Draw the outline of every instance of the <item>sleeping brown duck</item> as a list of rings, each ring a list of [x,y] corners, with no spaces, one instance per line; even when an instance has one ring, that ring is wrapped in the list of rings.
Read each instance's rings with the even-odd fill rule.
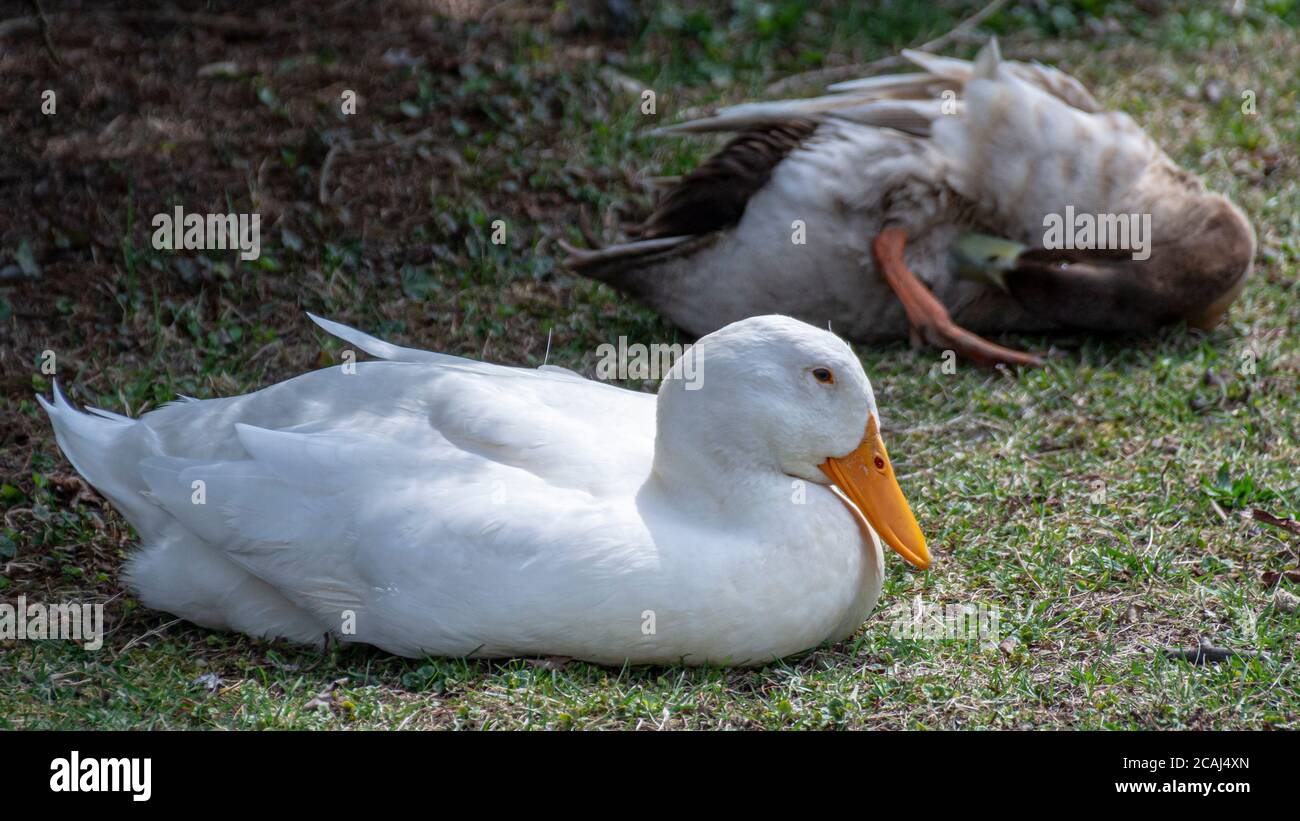
[[[670,189],[630,243],[593,250],[570,249],[569,266],[578,273],[609,283],[657,309],[690,333],[703,335],[738,318],[784,312],[863,342],[908,335],[978,361],[1037,365],[1039,357],[994,345],[975,334],[999,332],[1144,331],[1181,320],[1201,328],[1215,325],[1243,287],[1254,257],[1254,233],[1241,211],[1177,165],[1124,113],[1103,110],[1078,80],[1044,65],[1002,61],[993,41],[971,62],[904,51],[922,72],[876,77],[835,86],[827,97],[732,106],[711,117],[666,128],[673,133],[736,132],[733,141]]]

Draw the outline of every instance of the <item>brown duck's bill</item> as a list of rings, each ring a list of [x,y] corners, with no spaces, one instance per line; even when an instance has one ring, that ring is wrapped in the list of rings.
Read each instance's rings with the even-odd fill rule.
[[[894,550],[915,566],[923,570],[929,567],[931,558],[925,539],[897,481],[880,433],[876,417],[871,413],[861,445],[845,457],[830,458],[818,467],[863,514],[874,531]]]

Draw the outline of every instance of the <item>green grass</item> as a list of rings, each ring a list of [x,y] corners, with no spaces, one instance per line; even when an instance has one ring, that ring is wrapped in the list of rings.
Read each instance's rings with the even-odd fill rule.
[[[444,24],[467,55],[457,68],[390,67],[392,98],[371,94],[377,117],[403,134],[434,127],[431,143],[336,169],[351,217],[338,202],[265,225],[260,268],[221,254],[169,255],[152,251],[142,222],[191,180],[162,185],[130,160],[117,165],[132,185],[106,205],[120,242],[94,284],[57,291],[63,269],[47,265],[46,319],[22,319],[23,304],[0,291],[0,310],[28,384],[5,394],[0,596],[107,602],[110,635],[98,653],[63,642],[0,643],[0,726],[27,728],[822,728],[1300,728],[1295,652],[1300,616],[1276,609],[1261,574],[1297,566],[1297,539],[1240,516],[1254,506],[1291,518],[1300,513],[1300,357],[1298,103],[1296,3],[1253,4],[1241,20],[1214,6],[1180,5],[1154,19],[1123,3],[1083,2],[1008,9],[990,22],[1009,56],[1051,61],[1086,81],[1104,103],[1131,112],[1170,153],[1248,211],[1261,242],[1256,272],[1223,325],[1207,335],[1174,327],[1145,340],[1012,339],[1011,344],[1057,348],[1050,367],[1013,376],[964,367],[945,375],[937,352],[896,345],[859,349],[878,395],[892,457],[937,559],[930,573],[911,572],[891,554],[882,606],[851,640],[753,671],[395,658],[364,646],[317,651],[202,630],[138,606],[117,575],[135,536],[118,515],[77,488],[30,391],[49,389],[37,367],[41,350],[57,351],[60,379],[81,401],[136,415],[182,394],[204,397],[240,393],[332,361],[339,348],[308,325],[299,306],[408,344],[517,364],[540,364],[551,332],[550,362],[591,373],[599,344],[617,337],[673,342],[679,334],[648,310],[558,269],[555,236],[578,240],[579,209],[597,226],[631,216],[648,201],[635,176],[687,170],[710,146],[648,137],[646,127],[696,106],[741,100],[790,72],[874,58],[939,34],[982,4],[890,4],[883,13],[840,2],[814,15],[808,3],[741,3],[708,13],[689,3],[655,13],[634,37],[609,40],[580,19],[563,31],[522,21]],[[329,129],[340,127],[330,112],[298,112],[297,73],[346,59],[328,52],[243,82],[271,117],[308,122],[309,137],[273,153],[266,191],[312,202]],[[999,608],[1000,642],[894,639],[885,610],[918,597],[931,604],[970,603]],[[636,94],[611,89],[581,47],[616,55],[620,72],[658,91],[658,115],[642,117]],[[1199,639],[1260,655],[1200,667],[1163,654]],[[241,201],[262,159],[233,143],[219,160],[242,180],[215,193]],[[370,196],[411,206],[399,234],[375,213],[363,231]],[[486,242],[492,220],[508,222],[508,246]],[[1238,107],[1242,90],[1254,90],[1260,113],[1247,119]],[[390,166],[403,188],[365,187]],[[1120,31],[1094,38],[1095,20],[1110,17]],[[77,249],[73,227],[58,228]]]

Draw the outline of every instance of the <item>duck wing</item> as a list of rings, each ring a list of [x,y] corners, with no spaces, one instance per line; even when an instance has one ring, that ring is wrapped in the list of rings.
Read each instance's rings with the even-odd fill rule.
[[[945,182],[975,206],[987,230],[1034,245],[1041,239],[1044,214],[1058,212],[1067,202],[1081,212],[1136,211],[1135,187],[1144,175],[1191,188],[1198,184],[1177,168],[1126,114],[1104,110],[1083,84],[1063,71],[1037,63],[1003,60],[993,39],[972,62],[907,49],[902,55],[922,71],[869,77],[830,86],[833,93],[811,98],[747,103],[723,108],[712,115],[660,129],[657,133],[694,134],[732,132],[773,134],[799,123],[802,142],[781,154],[765,170],[764,183],[776,165],[798,155],[794,149],[833,150],[834,138],[857,126],[898,131],[922,138],[946,158]],[[684,177],[680,186],[724,188],[725,171],[746,168],[726,159],[739,148],[739,138],[701,166],[700,173]],[[690,213],[674,206],[681,200],[708,201],[700,192],[670,191],[660,209],[673,216]],[[697,220],[693,225],[681,219],[667,222],[680,234],[716,230],[710,220]],[[763,186],[731,184],[731,191],[745,191],[747,200]],[[745,203],[731,203],[727,211],[737,222]],[[658,211],[646,224],[653,229],[666,220]]]
[[[933,106],[910,106],[905,103],[944,101],[946,91],[961,99],[966,85],[980,74],[980,59],[969,61],[907,49],[901,55],[923,71],[881,75],[838,83],[827,87],[832,93],[815,97],[744,103],[722,108],[712,115],[656,129],[655,134],[699,134],[742,131],[748,129],[770,127],[799,120],[812,121],[837,116],[872,125],[895,127],[881,120],[893,119],[905,125],[910,134],[929,130],[922,122],[942,113],[951,115],[960,112],[960,107],[943,111]],[[1067,73],[1041,63],[1002,60],[995,39],[981,53],[986,74],[991,66],[1001,66],[1006,75],[1052,96],[1080,112],[1095,113],[1104,110],[1082,83]],[[906,116],[901,112],[914,112],[913,116]]]
[[[44,402],[62,447],[79,471],[117,505],[138,528],[149,555],[166,562],[165,549],[214,550],[325,624],[337,626],[342,610],[353,611],[365,626],[356,637],[401,653],[474,651],[470,639],[493,626],[469,623],[493,598],[528,601],[526,591],[469,589],[530,579],[556,584],[549,574],[581,576],[585,545],[636,540],[622,531],[638,526],[631,500],[653,467],[655,397],[617,388],[559,369],[509,368],[395,346],[322,319],[321,326],[386,361],[369,361],[312,372],[245,396],[170,404],[135,420],[76,410],[57,391],[54,402]],[[247,610],[252,601],[200,602],[198,592],[150,590],[143,576],[137,579],[147,600],[177,602],[177,614]],[[454,603],[476,597],[485,603],[458,622]],[[185,574],[167,573],[147,576],[174,585]],[[243,596],[248,589],[232,582],[221,595]],[[438,604],[449,607],[448,614],[411,612]],[[433,633],[411,634],[402,625],[429,625]]]
[[[959,90],[975,76],[977,62],[942,56],[912,49],[904,49],[901,53],[904,58],[924,71],[920,73],[881,75],[833,84],[827,90],[841,94],[869,94],[881,97],[904,98],[925,98],[937,96],[947,89]],[[1038,62],[1000,61],[1010,75],[1051,95],[1080,111],[1092,113],[1104,110],[1082,83],[1065,72]],[[996,49],[996,40],[992,40],[993,48]]]
[[[801,145],[816,129],[816,122],[793,118],[787,121],[749,127],[669,190],[639,229],[640,236],[648,239],[706,233],[738,223],[751,196],[766,185],[774,168],[793,150]]]

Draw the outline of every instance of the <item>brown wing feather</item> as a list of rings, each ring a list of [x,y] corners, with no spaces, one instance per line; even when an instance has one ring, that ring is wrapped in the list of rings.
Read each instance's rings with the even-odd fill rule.
[[[792,120],[781,123],[752,128],[741,133],[684,178],[663,197],[654,211],[639,229],[640,237],[647,238],[703,234],[736,224],[740,219],[751,196],[766,184],[776,166],[815,131],[817,123],[810,120]]]

